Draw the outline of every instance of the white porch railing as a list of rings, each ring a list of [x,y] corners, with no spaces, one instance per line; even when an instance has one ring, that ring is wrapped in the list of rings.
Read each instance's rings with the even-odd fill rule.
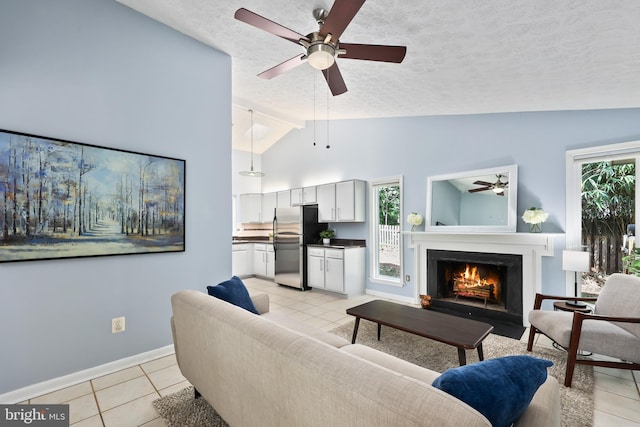
[[[399,264],[400,233],[400,225],[379,225],[378,231],[379,253],[381,263]]]

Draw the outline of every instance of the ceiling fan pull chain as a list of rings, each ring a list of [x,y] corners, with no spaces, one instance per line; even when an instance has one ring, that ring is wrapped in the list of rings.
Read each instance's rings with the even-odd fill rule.
[[[251,140],[251,172],[254,172],[253,155],[253,109],[249,109],[250,114],[251,118],[251,126],[250,130],[251,132],[250,136]]]
[[[313,129],[313,146],[316,146],[316,93],[316,73],[313,73],[313,122],[314,120]]]
[[[327,110],[326,119],[326,126],[327,142],[326,149],[330,149],[329,140],[329,104],[330,82],[330,78],[331,74],[330,70],[327,70],[327,79],[328,87],[326,91],[326,106]]]

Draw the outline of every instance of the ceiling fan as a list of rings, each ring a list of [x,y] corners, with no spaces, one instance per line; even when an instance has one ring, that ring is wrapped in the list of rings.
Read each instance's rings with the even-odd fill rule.
[[[500,196],[504,196],[504,191],[508,186],[508,181],[504,181],[500,180],[506,176],[501,174],[496,174],[497,180],[496,182],[492,183],[485,181],[478,180],[472,183],[475,185],[482,185],[483,187],[476,188],[467,190],[471,193],[479,192],[483,191],[492,190],[496,195]]]
[[[306,61],[314,68],[322,71],[329,87],[334,96],[345,93],[347,88],[336,62],[336,57],[361,60],[397,63],[402,63],[406,53],[406,46],[400,46],[341,43],[339,38],[366,0],[336,0],[328,13],[325,9],[314,9],[313,14],[320,29],[305,36],[243,8],[237,10],[234,17],[243,22],[273,34],[284,39],[300,45],[304,48],[304,53],[287,60],[259,74],[260,78],[271,79],[302,64]]]

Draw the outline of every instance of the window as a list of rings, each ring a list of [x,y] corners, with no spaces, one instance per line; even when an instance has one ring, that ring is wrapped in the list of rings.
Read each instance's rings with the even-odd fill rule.
[[[375,282],[398,286],[402,286],[402,243],[400,231],[400,223],[402,216],[402,178],[397,176],[392,178],[380,179],[371,181],[370,190],[371,236],[370,241],[372,242],[370,279]]]
[[[640,159],[640,141],[571,151],[567,151],[567,186],[566,249],[578,249],[588,251],[590,255],[590,272],[582,274],[582,285],[578,292],[584,296],[597,296],[608,275],[617,272],[624,271],[623,257],[628,256],[629,242],[628,231],[634,231],[627,225],[635,223],[640,198],[636,196],[640,189],[637,185],[639,169],[635,167]],[[567,295],[573,295],[574,274],[569,272],[570,276],[567,285]]]

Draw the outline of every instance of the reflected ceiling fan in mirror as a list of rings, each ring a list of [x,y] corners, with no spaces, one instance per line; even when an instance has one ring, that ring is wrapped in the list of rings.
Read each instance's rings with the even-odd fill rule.
[[[505,178],[505,176],[501,174],[496,174],[497,180],[496,182],[492,183],[485,181],[478,180],[472,183],[475,185],[482,185],[483,187],[471,189],[467,190],[471,193],[486,191],[491,190],[498,196],[504,196],[504,191],[508,186],[508,181],[502,181],[502,178]]]
[[[241,21],[304,47],[304,53],[287,60],[263,72],[257,76],[266,79],[271,79],[302,64],[307,62],[314,68],[322,71],[329,87],[334,96],[345,93],[347,88],[336,62],[336,57],[350,59],[397,63],[402,63],[406,53],[406,46],[400,46],[341,43],[339,38],[366,0],[336,0],[328,13],[325,9],[314,9],[313,15],[320,29],[305,36],[243,8],[237,10],[234,17]]]

